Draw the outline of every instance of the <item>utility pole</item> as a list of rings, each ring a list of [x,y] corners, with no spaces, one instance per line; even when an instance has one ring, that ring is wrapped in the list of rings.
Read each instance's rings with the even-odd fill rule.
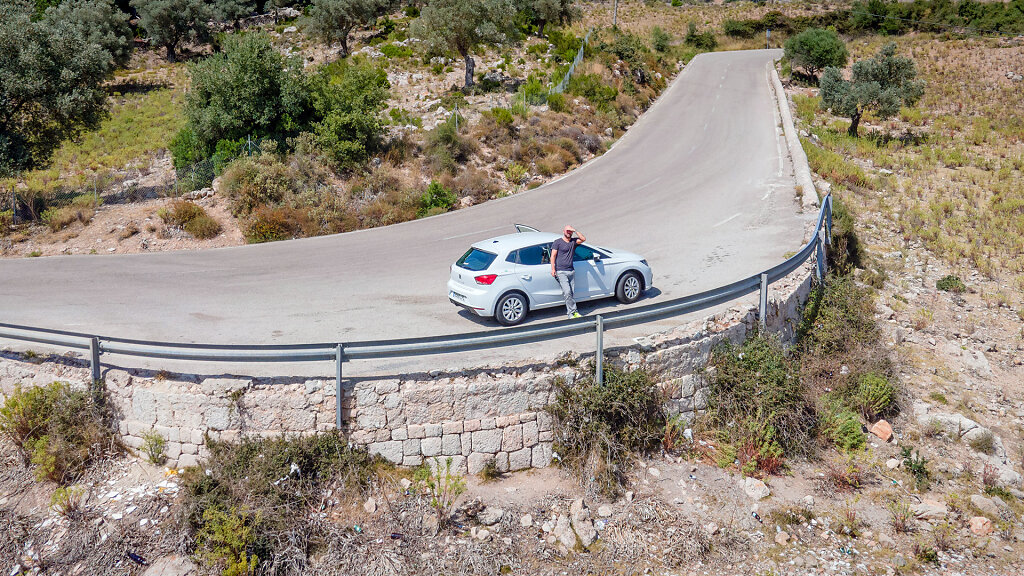
[[[769,49],[770,47],[769,43],[770,39],[770,29],[766,29],[766,49]]]

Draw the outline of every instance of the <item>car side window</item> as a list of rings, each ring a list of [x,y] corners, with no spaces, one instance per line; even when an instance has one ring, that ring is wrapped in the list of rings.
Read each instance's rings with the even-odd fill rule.
[[[594,250],[582,244],[578,244],[575,248],[573,261],[582,261],[591,260],[595,252]]]
[[[518,263],[518,255],[519,251],[511,251],[506,258],[506,262],[513,263]]]
[[[535,245],[518,250],[519,258],[519,264],[526,265],[538,265],[550,263],[550,250],[549,245]]]

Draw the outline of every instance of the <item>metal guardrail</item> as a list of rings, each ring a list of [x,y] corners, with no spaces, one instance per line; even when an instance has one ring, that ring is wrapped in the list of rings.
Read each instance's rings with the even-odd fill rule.
[[[89,351],[93,381],[102,379],[101,354],[135,357],[192,361],[256,363],[333,361],[336,365],[336,424],[341,427],[341,388],[343,363],[347,361],[451,353],[537,342],[597,332],[597,379],[601,382],[603,363],[603,333],[605,329],[629,326],[707,309],[760,290],[759,320],[763,328],[766,320],[768,286],[792,273],[813,255],[816,259],[816,275],[820,280],[827,273],[826,254],[832,223],[832,197],[828,194],[822,201],[813,238],[794,255],[772,268],[727,285],[684,297],[596,316],[548,323],[540,325],[461,334],[390,340],[284,345],[234,345],[188,344],[136,340],[0,323],[0,338],[45,344],[67,349]]]

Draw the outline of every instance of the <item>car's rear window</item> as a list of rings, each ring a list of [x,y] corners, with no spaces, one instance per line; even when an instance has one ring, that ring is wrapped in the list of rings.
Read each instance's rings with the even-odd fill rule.
[[[479,271],[486,270],[496,258],[496,254],[491,253],[475,248],[470,248],[456,263],[456,265],[463,268],[474,272]]]

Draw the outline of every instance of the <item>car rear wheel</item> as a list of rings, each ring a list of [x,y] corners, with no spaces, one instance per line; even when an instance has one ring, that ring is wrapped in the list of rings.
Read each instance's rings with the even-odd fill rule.
[[[642,280],[639,274],[634,271],[629,271],[621,276],[618,281],[616,287],[616,296],[619,301],[623,303],[630,304],[635,302],[640,298],[642,291]]]
[[[503,295],[498,301],[495,308],[495,317],[498,322],[503,325],[508,326],[516,325],[523,321],[528,311],[528,303],[526,298],[522,293],[513,292]]]

